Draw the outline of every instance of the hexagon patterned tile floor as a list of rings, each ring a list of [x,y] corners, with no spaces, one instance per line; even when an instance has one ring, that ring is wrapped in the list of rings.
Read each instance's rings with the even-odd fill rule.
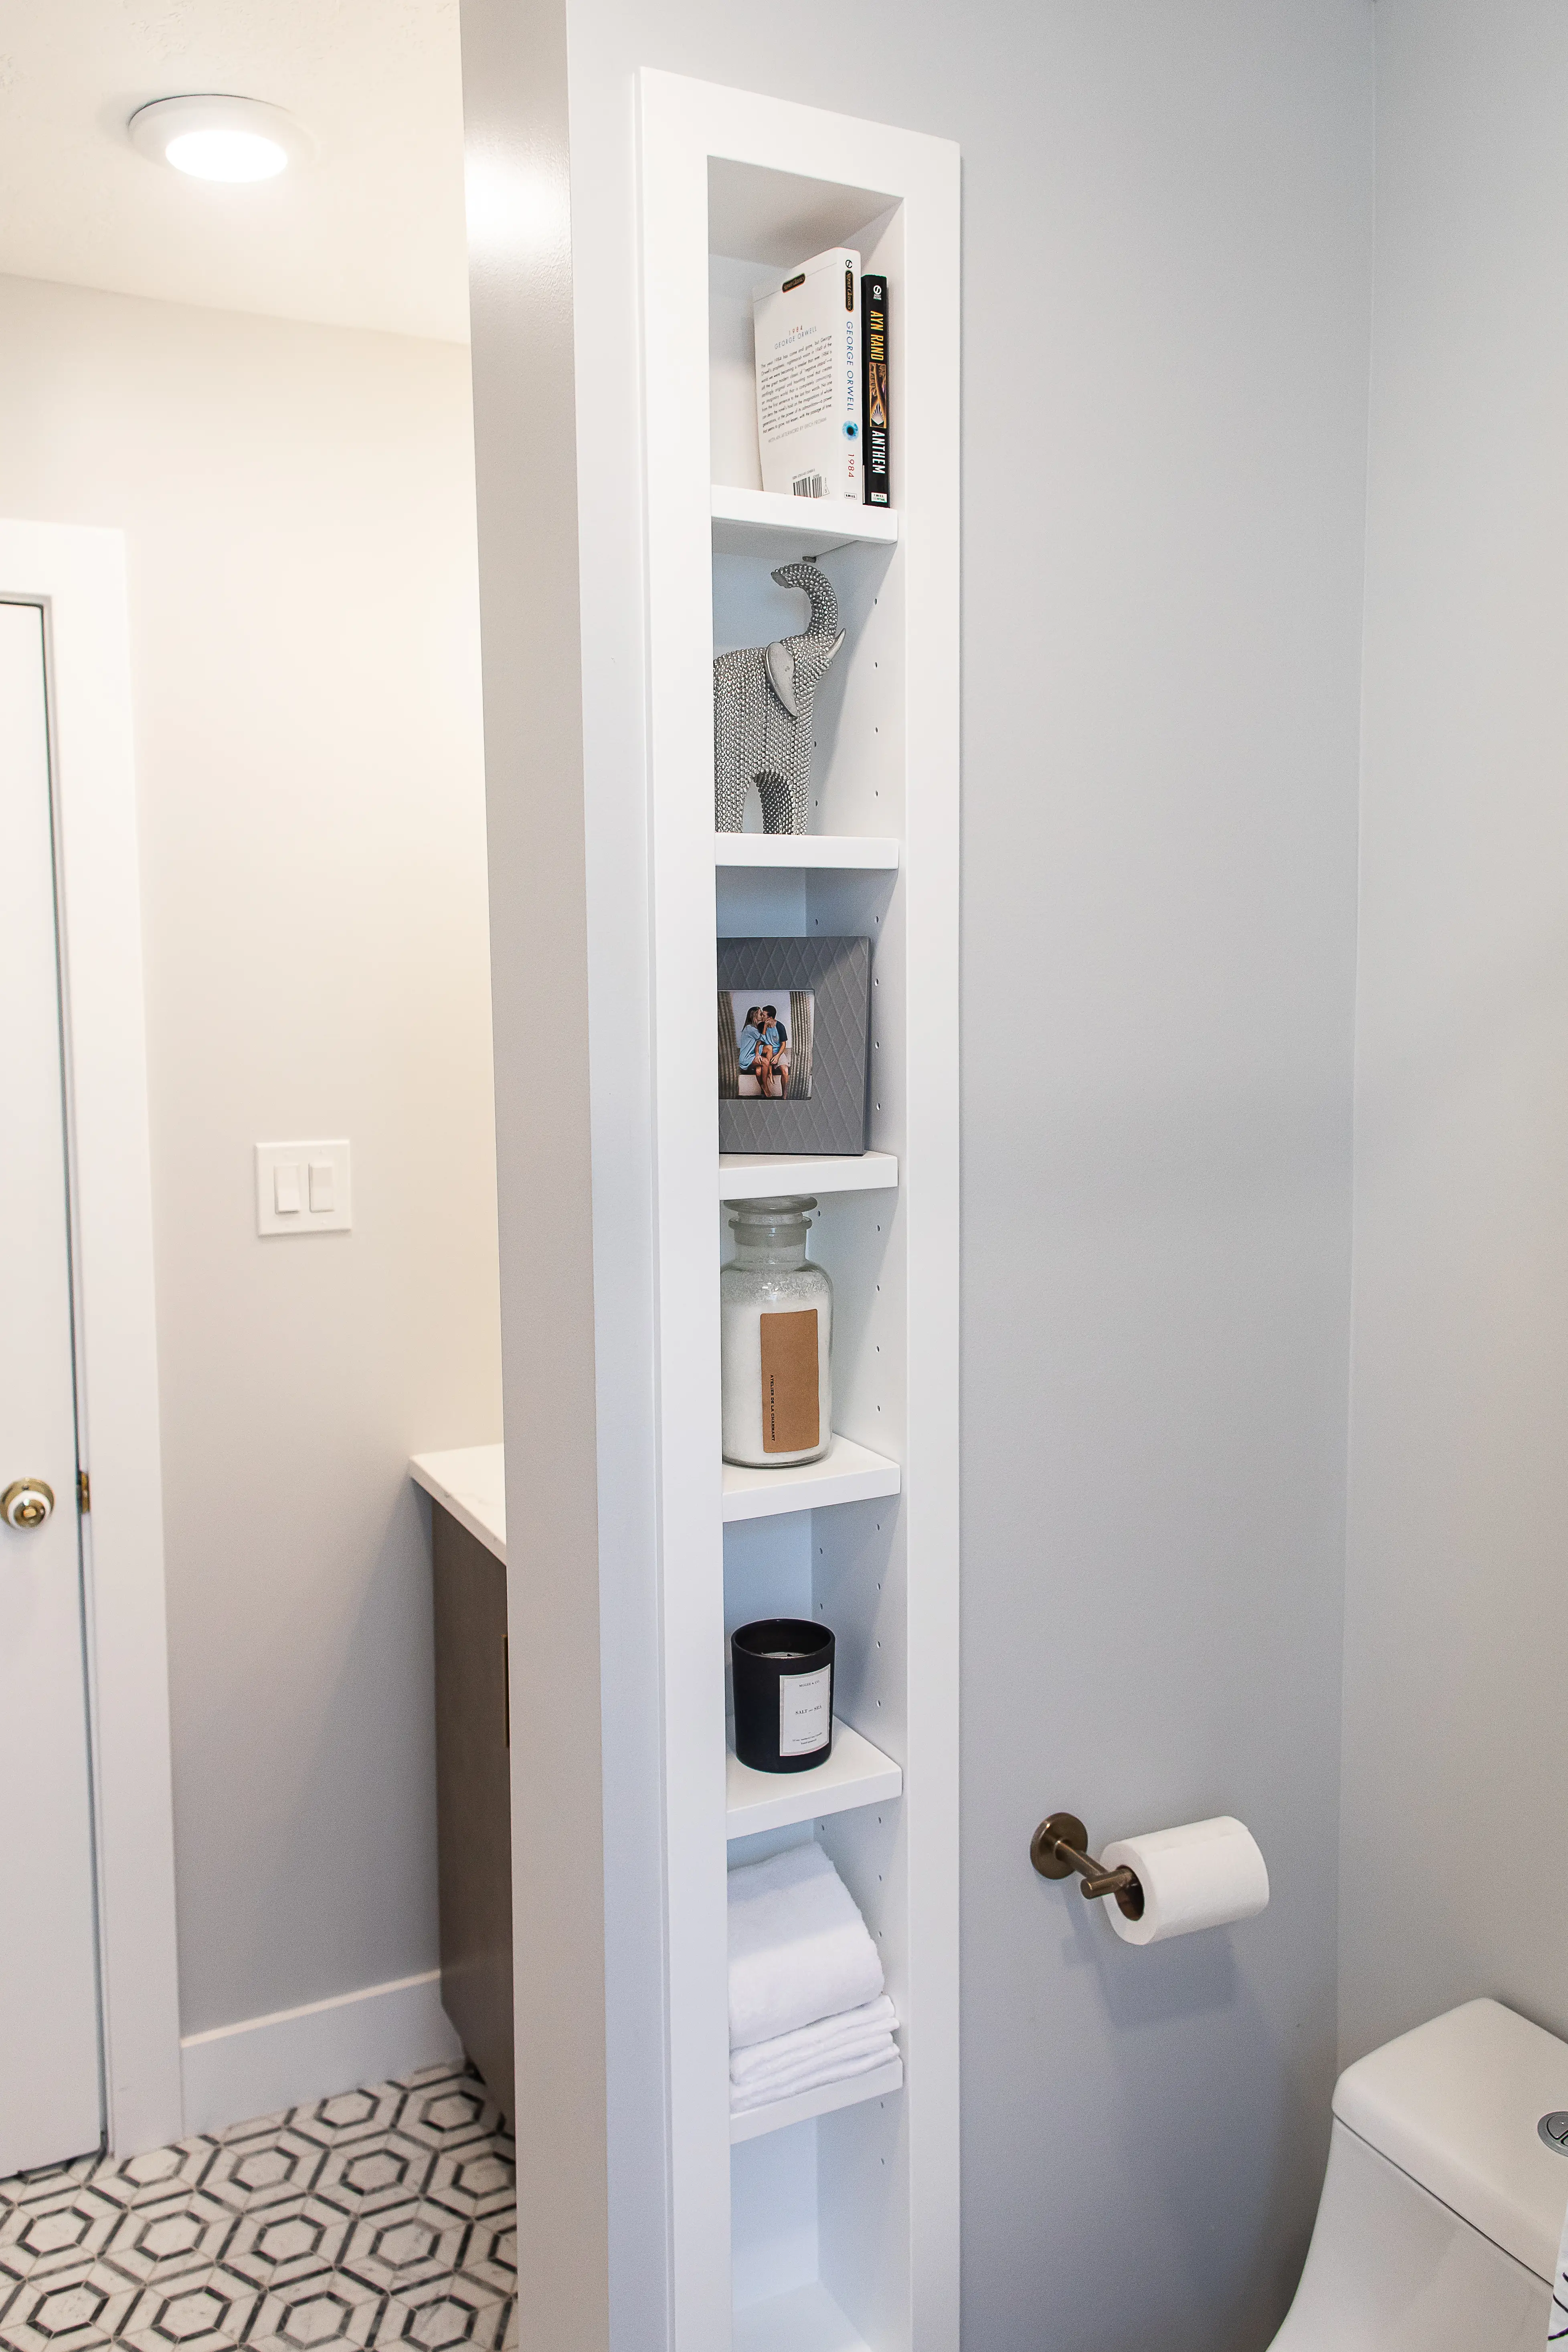
[[[88,2352],[110,2344],[152,2352],[312,2352],[407,2345],[424,2352],[503,2352],[516,2342],[513,2147],[477,2074],[437,2067],[404,2082],[356,2091],[120,2162],[96,2158],[0,2183],[0,2352]]]

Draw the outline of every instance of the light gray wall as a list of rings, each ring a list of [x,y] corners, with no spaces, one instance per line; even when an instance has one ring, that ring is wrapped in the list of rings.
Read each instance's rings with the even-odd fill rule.
[[[187,2033],[410,1975],[437,1959],[428,1553],[407,1454],[500,1436],[499,1351],[472,464],[467,353],[459,348],[0,278],[0,512],[121,528],[127,535],[143,895],[183,2015]],[[255,1234],[252,1143],[343,1134],[353,1144],[354,1231],[347,1236],[261,1243]]]
[[[1568,1885],[1557,1865],[1568,1799],[1559,1666],[1568,1648],[1568,18],[1554,0],[1379,0],[1378,306],[1371,447],[1357,1129],[1355,1336],[1345,1700],[1342,2038],[1347,2058],[1464,1998],[1489,1992],[1568,2033]]]
[[[1247,2352],[1268,2342],[1295,2284],[1321,2179],[1334,2053],[1336,1806],[1350,1223],[1350,1073],[1354,973],[1358,662],[1371,231],[1371,10],[1347,5],[1049,8],[951,121],[966,154],[963,1833],[965,2340],[977,2352],[1112,2352],[1155,2336],[1167,2352]],[[1136,1952],[1076,1895],[1035,1880],[1026,1851],[1037,1818],[1065,1805],[1097,1839],[1230,1811],[1251,1825],[1269,1863],[1274,1899],[1254,1926]],[[1009,464],[992,455],[995,424],[1010,407]]]
[[[719,0],[567,0],[574,234],[592,248],[579,321],[579,415],[595,417],[593,531],[605,561],[583,593],[595,631],[619,631],[637,539],[608,491],[637,435],[632,371],[609,364],[636,313],[633,72],[650,65],[952,135],[965,164],[965,2337],[977,2352],[1115,2352],[1157,2316],[1169,2352],[1248,2352],[1267,2342],[1295,2282],[1321,2177],[1333,2055],[1358,698],[1372,194],[1370,0],[805,0],[778,20]],[[1268,1916],[1232,1937],[1136,1953],[1028,1869],[1028,1837],[1050,1805],[1081,1808],[1098,1837],[1233,1809],[1257,1829],[1276,1888]],[[638,920],[640,835],[615,844],[590,814],[590,895],[611,962]],[[635,2203],[611,2185],[612,2310],[646,2314],[653,2273],[622,2259]],[[619,1648],[648,1594],[629,1511]],[[616,1939],[645,1896],[619,1876],[608,1960],[611,2035],[616,2034]],[[616,2148],[652,2147],[653,2090]],[[623,1234],[626,1289],[647,1279]]]

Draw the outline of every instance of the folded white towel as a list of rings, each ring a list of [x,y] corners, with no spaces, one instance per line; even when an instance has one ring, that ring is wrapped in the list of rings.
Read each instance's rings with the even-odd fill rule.
[[[873,2001],[883,1990],[883,1969],[858,1908],[826,1855],[813,1843],[729,1872],[729,1999],[731,2050],[742,2049]]]
[[[731,2055],[731,2114],[744,2113],[876,2071],[899,2055],[892,2031],[899,2020],[891,2000],[886,1995],[849,2011],[736,2052]]]
[[[884,1994],[873,2001],[838,2015],[731,2053],[731,2081],[741,2089],[791,2083],[796,2075],[818,2073],[823,2066],[842,2060],[856,2060],[877,2052],[886,2055],[889,2034],[899,2022],[892,2000]]]
[[[891,2033],[883,2033],[880,2047],[858,2058],[826,2062],[818,2069],[782,2085],[773,2084],[745,2087],[731,2085],[731,2114],[750,2112],[843,2081],[855,2079],[871,2073],[900,2055]]]
[[[894,2036],[884,2029],[860,2048],[805,2063],[785,2074],[731,2086],[731,2109],[756,2105],[767,2105],[821,2088],[879,2067],[899,2055]]]
[[[736,2112],[748,2106],[771,2104],[875,2070],[899,2055],[892,2032],[884,2026],[861,2036],[858,2041],[811,2058],[803,2058],[795,2066],[768,2072],[731,2084],[731,2111]]]

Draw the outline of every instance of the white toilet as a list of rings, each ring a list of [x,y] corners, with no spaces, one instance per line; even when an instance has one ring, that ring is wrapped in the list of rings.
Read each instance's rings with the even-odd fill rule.
[[[1568,2135],[1568,2045],[1493,2000],[1478,1999],[1418,2028],[1348,2067],[1335,2088],[1330,2160],[1305,2271],[1272,2352],[1543,2352],[1560,2235],[1568,2201],[1568,2157],[1540,2136],[1542,2117]]]

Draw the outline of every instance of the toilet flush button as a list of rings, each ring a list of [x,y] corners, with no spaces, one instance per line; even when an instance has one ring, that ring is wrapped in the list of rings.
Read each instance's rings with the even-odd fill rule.
[[[1542,2142],[1558,2152],[1568,2156],[1568,2112],[1558,2111],[1547,2114],[1540,2118],[1538,2125],[1538,2134]]]

